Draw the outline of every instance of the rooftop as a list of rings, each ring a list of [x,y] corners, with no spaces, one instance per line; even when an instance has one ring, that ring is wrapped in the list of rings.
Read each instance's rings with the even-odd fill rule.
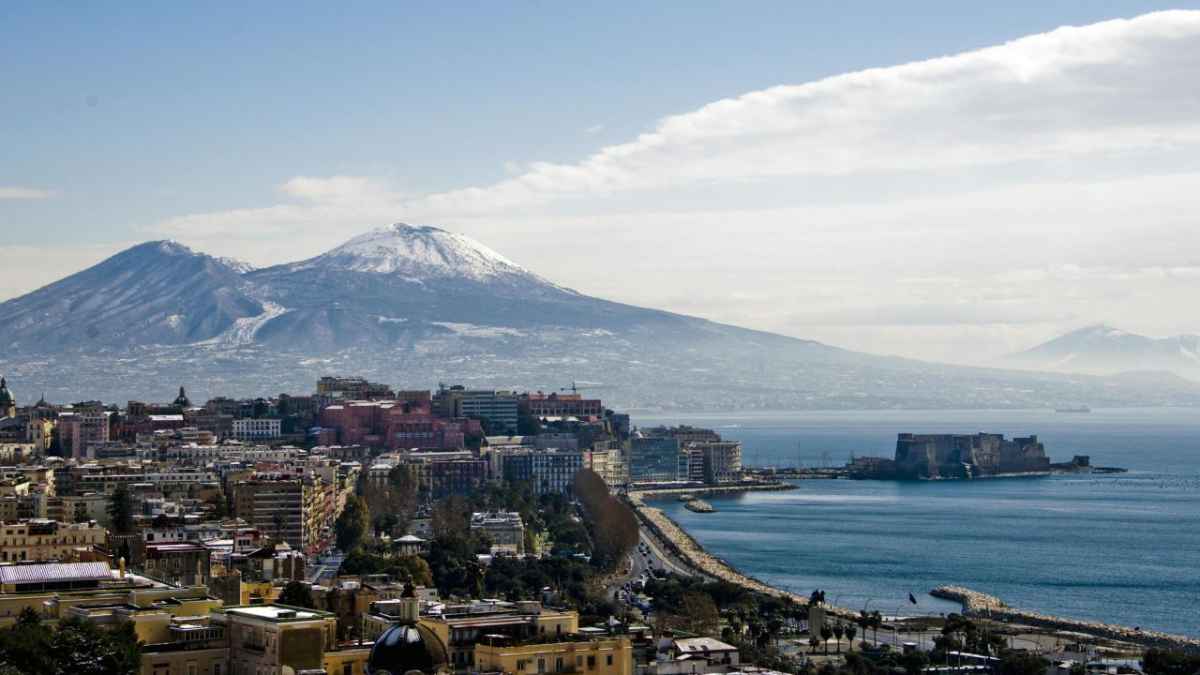
[[[0,584],[28,584],[110,580],[113,572],[107,562],[83,562],[81,563],[52,563],[0,565]]]
[[[233,614],[277,622],[320,619],[335,616],[331,613],[286,605],[250,605],[224,608],[226,614]]]

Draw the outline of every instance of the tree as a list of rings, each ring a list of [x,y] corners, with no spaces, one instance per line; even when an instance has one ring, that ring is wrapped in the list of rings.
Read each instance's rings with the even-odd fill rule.
[[[631,553],[639,538],[639,527],[636,515],[629,506],[609,493],[607,484],[593,471],[585,469],[576,473],[573,485],[575,495],[580,499],[593,542],[592,563],[601,570],[612,571]]]
[[[815,654],[818,647],[821,643],[821,639],[815,636],[811,636],[809,639],[810,653]]]
[[[833,628],[833,633],[837,640],[836,645],[837,653],[841,654],[840,651],[841,641],[845,634],[845,629],[842,623],[839,621]]]
[[[716,632],[719,622],[719,611],[715,603],[708,594],[700,592],[688,592],[683,595],[681,605],[682,615],[687,630],[693,634],[702,635],[709,635]]]
[[[844,628],[844,632],[849,644],[849,651],[853,651],[854,641],[858,628],[853,624],[847,624]]]
[[[925,652],[918,650],[914,650],[903,655],[900,659],[900,664],[904,669],[907,675],[921,675],[923,669],[929,665],[929,657]]]
[[[284,588],[278,599],[279,604],[308,608],[315,608],[315,603],[311,593],[311,589],[308,584],[293,580],[288,583]]]
[[[125,484],[121,482],[110,496],[107,511],[113,531],[118,534],[130,534],[133,530],[133,506],[132,497]]]
[[[357,495],[352,495],[347,498],[345,507],[335,522],[335,535],[337,547],[346,553],[359,547],[370,530],[371,525],[370,514],[365,501]]]
[[[1148,675],[1193,675],[1200,672],[1200,654],[1187,653],[1182,651],[1157,648],[1152,648],[1144,654],[1142,661],[1143,668]]]
[[[833,630],[831,626],[823,623],[822,627],[820,629],[820,634],[824,644],[824,653],[828,655],[828,640],[833,637]]]
[[[999,675],[1043,675],[1050,662],[1037,654],[1021,650],[1010,650],[1001,657],[999,669]]]

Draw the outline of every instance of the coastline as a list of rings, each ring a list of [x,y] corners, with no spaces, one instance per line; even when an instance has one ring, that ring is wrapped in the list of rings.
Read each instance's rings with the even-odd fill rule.
[[[960,586],[944,585],[930,590],[932,597],[959,602],[965,616],[1042,629],[1055,633],[1072,633],[1146,647],[1163,647],[1200,653],[1200,639],[1186,636],[1093,621],[1066,618],[1010,607],[999,598]],[[803,605],[808,605],[808,597],[777,588],[742,572],[727,562],[711,554],[678,524],[659,509],[645,503],[646,499],[658,498],[689,491],[683,490],[648,490],[628,493],[627,497],[642,524],[668,549],[700,575],[738,585],[753,591],[777,597],[786,598]],[[852,619],[858,615],[851,609],[826,606],[826,611],[835,616]],[[732,492],[762,489],[771,490],[789,489],[795,486],[785,487],[752,487],[713,489],[719,492]],[[697,494],[704,491],[694,490],[689,493]]]
[[[722,559],[715,557],[705,549],[680,526],[660,509],[646,504],[644,500],[684,493],[692,494],[790,490],[796,487],[785,482],[755,486],[731,486],[694,490],[677,489],[636,491],[626,495],[640,521],[659,542],[690,567],[697,575],[738,585],[749,590],[780,598],[786,598],[799,604],[807,606],[809,598],[792,592],[777,588],[743,573]],[[826,612],[850,620],[858,615],[853,610],[825,605]]]

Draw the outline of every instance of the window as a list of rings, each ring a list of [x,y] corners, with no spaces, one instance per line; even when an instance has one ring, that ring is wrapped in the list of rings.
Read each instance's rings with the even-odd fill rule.
[[[589,670],[594,669],[596,665],[596,657],[593,655],[588,655],[587,658],[587,666]]]
[[[539,658],[537,662],[537,673],[545,673],[545,658]]]
[[[353,662],[347,662],[343,664],[343,675],[353,675]]]
[[[613,664],[613,656],[609,653],[606,657],[606,665],[608,666],[612,666]]]
[[[560,674],[563,670],[563,657],[557,657],[555,665],[555,672]]]

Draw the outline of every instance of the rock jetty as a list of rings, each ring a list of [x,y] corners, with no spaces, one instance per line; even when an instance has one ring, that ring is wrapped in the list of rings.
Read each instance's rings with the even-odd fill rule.
[[[1009,607],[999,598],[959,586],[939,586],[929,593],[935,597],[958,602],[962,605],[964,614],[1012,623],[1017,623],[1057,631],[1066,631],[1086,634],[1098,637],[1150,647],[1162,647],[1200,653],[1200,639],[1160,632],[1083,620],[1063,618]]]

